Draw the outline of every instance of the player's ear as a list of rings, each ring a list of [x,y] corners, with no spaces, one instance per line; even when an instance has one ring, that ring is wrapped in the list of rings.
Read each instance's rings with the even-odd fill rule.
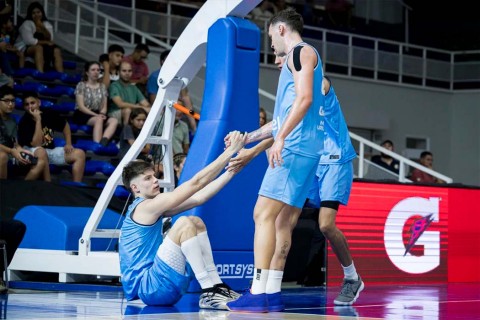
[[[135,184],[131,184],[130,186],[132,191],[135,193],[139,193],[140,191],[137,185]]]

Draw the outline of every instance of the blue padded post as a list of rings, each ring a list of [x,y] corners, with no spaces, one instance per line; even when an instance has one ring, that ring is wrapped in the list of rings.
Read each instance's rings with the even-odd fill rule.
[[[19,220],[26,224],[27,230],[19,248],[34,249],[57,250],[78,251],[78,242],[82,235],[83,230],[91,213],[94,208],[88,207],[39,206],[25,206],[15,214],[15,219]],[[111,229],[120,228],[123,221],[123,216],[107,208],[98,229]],[[110,243],[110,239],[92,239],[92,251],[104,251],[102,250],[114,251],[116,245],[119,240],[113,239]]]
[[[187,158],[180,182],[187,180],[217,157],[224,149],[223,137],[231,130],[250,131],[259,128],[259,99],[258,95],[260,44],[260,33],[257,27],[247,20],[234,17],[220,19],[210,28],[208,36],[205,87],[199,125]],[[200,216],[206,223],[215,258],[220,257],[222,261],[216,261],[217,264],[228,263],[238,264],[253,263],[253,236],[254,232],[253,211],[259,189],[267,164],[266,156],[260,155],[238,174],[222,191],[203,206],[192,209],[184,214]],[[245,288],[244,278],[237,284],[228,282],[237,287]],[[242,261],[238,260],[241,255]]]

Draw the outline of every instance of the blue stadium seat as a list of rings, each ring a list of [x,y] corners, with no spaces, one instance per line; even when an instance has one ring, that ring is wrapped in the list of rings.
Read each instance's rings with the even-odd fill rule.
[[[62,81],[63,82],[69,84],[75,84],[79,83],[82,79],[82,75],[78,74],[74,75],[70,75],[66,74],[66,76],[61,79]]]
[[[67,76],[65,73],[56,71],[47,71],[49,72],[39,73],[35,74],[34,77],[35,79],[43,81],[48,81],[63,80],[61,79]]]
[[[63,67],[66,69],[76,69],[77,67],[77,63],[74,61],[63,61]]]
[[[26,82],[22,84],[14,84],[14,89],[15,91],[20,93],[25,92],[33,92],[42,93],[49,88],[45,85],[40,83],[34,82]]]
[[[96,154],[98,155],[102,155],[115,156],[118,154],[119,150],[117,146],[113,143],[109,143],[108,145],[104,147],[100,144],[91,140],[79,139],[74,145],[75,148],[77,148],[81,149],[85,151],[91,151]]]
[[[88,125],[79,125],[74,123],[70,123],[69,121],[70,128],[72,133],[73,132],[82,131],[88,134],[92,134],[93,130],[93,127]]]
[[[58,104],[53,105],[52,108],[54,110],[61,113],[67,113],[74,112],[75,108],[75,102],[69,102],[65,101]]]
[[[29,76],[34,77],[40,73],[39,71],[33,68],[20,68],[16,70],[15,70],[13,74],[13,77],[16,78],[21,78]]]
[[[18,114],[12,113],[11,114],[12,118],[13,117],[17,124],[18,124],[22,116]]]
[[[75,88],[69,87],[70,86],[56,85],[58,86],[50,87],[46,87],[42,92],[43,95],[58,96],[60,96],[65,95],[70,97],[74,97]]]
[[[127,199],[130,194],[130,193],[124,186],[118,185],[115,190],[114,193],[115,196],[122,199]],[[101,182],[101,183],[96,184],[96,187],[103,189],[104,188],[106,184],[105,182]]]
[[[98,160],[87,160],[85,166],[84,176],[89,176],[93,175],[98,172],[108,176],[112,174],[115,169],[115,167],[110,163],[106,161]]]

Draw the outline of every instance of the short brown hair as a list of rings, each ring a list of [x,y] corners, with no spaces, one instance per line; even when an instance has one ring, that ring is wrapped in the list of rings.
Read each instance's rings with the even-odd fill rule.
[[[268,24],[269,26],[274,25],[275,25],[282,22],[284,23],[294,31],[298,32],[300,35],[303,31],[303,25],[304,27],[303,17],[293,9],[289,8],[278,12],[273,16],[270,19]]]
[[[154,168],[152,163],[147,162],[143,160],[133,160],[128,163],[124,168],[122,174],[122,180],[125,188],[131,192],[132,192],[130,185],[132,180],[142,174],[146,171],[150,169],[153,170]]]

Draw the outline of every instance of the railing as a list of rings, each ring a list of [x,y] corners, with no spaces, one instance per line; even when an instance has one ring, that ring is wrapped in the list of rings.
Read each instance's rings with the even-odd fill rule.
[[[304,39],[317,47],[321,54],[326,72],[348,76],[350,78],[359,77],[363,79],[379,82],[393,82],[399,85],[418,86],[437,90],[480,89],[480,51],[460,52],[452,52],[422,47],[413,45],[313,27],[306,26]],[[80,37],[85,36],[102,41],[106,53],[111,38],[120,37],[124,41],[134,42],[135,36],[139,36],[142,42],[149,41],[163,48],[171,48],[170,44],[176,40],[189,21],[188,17],[173,15],[172,6],[176,6],[195,9],[194,6],[168,0],[166,13],[152,12],[121,6],[102,4],[97,1],[55,0],[44,0],[43,4],[48,17],[53,21],[56,31],[61,26],[62,31],[68,32],[68,25],[75,35],[74,53],[78,53]],[[365,145],[391,156],[400,161],[400,171],[397,177],[399,182],[408,182],[406,175],[408,166],[419,169],[447,182],[452,182],[452,179],[388,150],[353,133],[350,133],[351,138],[359,142],[357,177],[364,178],[365,165],[370,162],[365,157]],[[271,65],[274,60],[274,56],[270,49],[266,20],[261,28],[262,40],[262,63]],[[16,0],[16,8],[21,15],[25,15],[27,0]],[[275,96],[259,88],[259,94],[273,101]],[[152,24],[143,24],[142,21],[156,21],[157,30],[150,30]],[[121,32],[128,33],[128,37],[122,36]],[[111,16],[122,17],[122,21]],[[72,30],[71,25],[76,26]]]
[[[358,178],[365,178],[365,164],[372,164],[369,160],[365,158],[365,145],[380,152],[392,157],[400,162],[398,178],[398,182],[411,182],[407,177],[407,166],[413,167],[429,174],[448,183],[453,182],[453,179],[428,168],[420,164],[409,159],[399,155],[368,140],[354,133],[350,132],[350,137],[359,143],[359,150],[357,150],[358,156],[358,161],[357,165],[356,174]]]

